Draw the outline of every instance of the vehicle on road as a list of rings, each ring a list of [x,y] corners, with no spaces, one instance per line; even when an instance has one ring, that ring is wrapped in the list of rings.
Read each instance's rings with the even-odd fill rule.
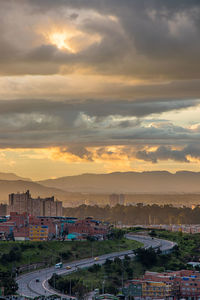
[[[37,278],[36,281],[37,283],[41,281]]]
[[[58,269],[63,267],[63,263],[62,262],[58,262],[60,263],[55,264],[55,268]]]
[[[71,269],[71,266],[66,266],[66,269],[69,270]]]
[[[94,291],[95,294],[99,294],[99,289],[97,287]]]
[[[99,257],[95,257],[94,260],[97,261],[99,260]]]

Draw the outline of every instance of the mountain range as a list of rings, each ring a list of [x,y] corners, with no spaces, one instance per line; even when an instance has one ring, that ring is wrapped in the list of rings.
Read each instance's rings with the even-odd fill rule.
[[[196,193],[196,194],[200,193],[200,172],[179,171],[174,174],[166,171],[154,171],[152,172],[118,172],[106,174],[85,174],[73,176],[68,176],[55,179],[51,179],[35,182],[25,178],[20,177],[14,174],[8,173],[0,173],[0,201],[7,202],[9,192],[10,193],[22,192],[29,189],[33,197],[47,197],[53,195],[60,200],[68,202],[84,199],[84,195],[91,194],[109,194],[113,193],[136,194],[157,194]]]
[[[54,196],[58,199],[63,201],[66,200],[70,199],[70,194],[72,194],[55,188],[47,187],[46,187],[35,182],[30,181],[18,180],[0,180],[0,201],[4,202],[5,204],[8,200],[8,196],[10,193],[25,192],[26,190],[30,190],[31,195],[33,198],[42,197],[47,197]]]
[[[6,173],[0,172],[0,180],[9,180],[14,181],[18,180],[31,181],[31,179],[27,178],[21,177],[13,173]]]
[[[74,176],[61,177],[61,178],[39,181],[43,186],[56,188],[61,189],[65,191],[72,192],[99,193],[200,193],[200,172],[196,172],[180,171],[173,174],[169,172],[165,171],[153,171],[151,172],[118,172],[106,174],[86,174]]]

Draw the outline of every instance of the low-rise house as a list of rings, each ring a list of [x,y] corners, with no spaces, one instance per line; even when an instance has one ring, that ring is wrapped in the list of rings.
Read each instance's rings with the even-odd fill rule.
[[[87,218],[82,220],[77,220],[76,222],[67,224],[67,229],[68,233],[74,233],[85,234],[89,236],[95,236],[99,239],[105,238],[109,232],[109,225],[105,225],[101,222],[93,219],[91,218]]]
[[[140,279],[128,281],[123,288],[123,292],[126,297],[134,297],[137,299],[171,299],[182,299],[180,298],[198,300],[200,299],[200,273],[196,271],[188,270],[180,270],[182,271],[166,272],[162,273],[152,272],[146,272],[144,276]]]

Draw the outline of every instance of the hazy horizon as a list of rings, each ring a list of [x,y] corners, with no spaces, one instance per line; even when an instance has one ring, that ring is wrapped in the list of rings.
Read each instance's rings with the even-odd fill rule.
[[[102,173],[102,172],[97,173],[93,172],[89,173],[90,172],[79,173],[71,175],[65,175],[56,177],[52,176],[49,173],[49,177],[38,179],[31,178],[31,176],[27,177],[24,177],[17,173],[11,172],[0,172],[0,177],[4,175],[12,175],[16,176],[25,180],[30,180],[34,182],[38,182],[47,180],[63,178],[64,177],[72,177],[86,175],[106,175],[118,173],[140,173],[138,174],[147,173],[154,173],[159,172],[168,173],[174,175],[178,173],[182,173],[186,172],[191,173],[196,173],[194,174],[200,173],[200,171],[193,171],[182,169],[173,172],[165,170],[164,170],[160,169],[162,170],[141,171],[122,171],[106,172]]]

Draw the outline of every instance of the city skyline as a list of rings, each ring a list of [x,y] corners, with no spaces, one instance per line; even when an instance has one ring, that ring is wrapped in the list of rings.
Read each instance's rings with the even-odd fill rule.
[[[198,63],[200,58],[199,26],[200,18],[200,5],[198,1],[158,0],[124,0],[99,1],[95,0],[46,0],[42,1],[34,0],[7,0],[0,3],[0,151],[1,172],[10,172],[36,180],[88,173],[103,173],[133,171],[139,172],[158,170],[166,170],[174,173],[179,170],[200,171],[200,98],[200,76]]]

